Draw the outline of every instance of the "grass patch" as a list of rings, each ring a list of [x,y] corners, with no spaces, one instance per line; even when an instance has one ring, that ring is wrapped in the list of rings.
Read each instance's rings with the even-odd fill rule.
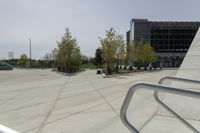
[[[80,67],[81,70],[86,69],[96,69],[96,67],[93,63],[90,63],[86,64],[81,64]]]

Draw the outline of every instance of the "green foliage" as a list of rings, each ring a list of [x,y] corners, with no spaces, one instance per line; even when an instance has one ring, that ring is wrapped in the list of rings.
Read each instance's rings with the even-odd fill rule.
[[[106,62],[107,66],[108,74],[111,74],[112,72],[112,66],[115,60],[117,60],[118,64],[121,60],[123,60],[125,56],[125,46],[124,41],[122,36],[118,35],[114,29],[115,28],[110,28],[110,29],[106,31],[106,37],[104,38],[100,38],[101,47],[102,53],[102,57],[105,62]]]
[[[53,50],[53,59],[57,61],[56,66],[61,70],[71,72],[79,70],[79,66],[81,62],[81,59],[80,48],[78,47],[76,39],[71,36],[71,33],[67,27],[65,34],[60,41],[57,41],[58,47],[58,48]]]
[[[117,49],[116,54],[117,62],[120,63],[125,59],[126,53],[126,45],[124,41],[123,36],[119,35],[118,34],[116,42],[117,44]]]
[[[156,58],[155,53],[153,49],[150,44],[150,43],[142,41],[141,41],[137,43],[136,42],[131,45],[130,48],[131,54],[129,59],[131,59],[129,60],[135,62],[135,65],[139,68],[143,66],[144,66],[145,69],[145,71],[149,63],[152,63],[156,61]]]
[[[141,42],[134,44],[133,49],[133,60],[136,62],[144,62],[151,63],[156,61],[155,53],[153,49],[149,43],[141,41]]]
[[[96,66],[92,63],[89,63],[85,64],[81,64],[80,67],[81,70],[90,69],[96,69]]]
[[[19,65],[19,59],[12,59],[8,60],[4,60],[4,62],[6,62],[14,67],[18,67]]]
[[[26,68],[30,67],[30,63],[28,58],[26,54],[22,54],[20,57],[19,61],[19,65],[22,67]]]
[[[146,43],[143,48],[144,54],[144,61],[150,63],[157,61],[156,60],[156,58],[155,53],[153,49],[149,43]]]
[[[57,66],[57,59],[58,55],[57,57],[58,53],[58,52],[57,48],[54,48],[52,51],[52,68],[54,68],[54,70]]]
[[[96,49],[95,58],[95,65],[98,67],[102,67],[103,63],[102,52],[101,48],[97,48],[99,49]]]
[[[36,60],[32,60],[31,63],[31,68],[42,68],[42,64],[38,61]]]
[[[114,28],[110,28],[110,29],[106,31],[106,37],[104,38],[100,38],[102,52],[102,56],[105,61],[109,67],[114,59],[115,59],[117,50],[117,39],[116,30],[115,32]]]
[[[115,69],[118,74],[119,68],[120,62],[121,64],[124,60],[125,61],[126,52],[126,46],[124,41],[123,36],[119,35],[117,37],[117,46],[116,59],[117,63],[116,64],[116,69]],[[125,63],[124,61],[124,65]]]
[[[90,60],[87,56],[83,55],[81,57],[82,64],[87,64],[91,61]]]
[[[129,43],[128,45],[127,43],[127,47],[126,58],[127,61],[132,62],[134,61],[134,51],[135,53],[134,49],[134,45]]]
[[[136,62],[143,62],[144,60],[145,50],[144,52],[145,49],[144,48],[145,46],[143,42],[141,42],[133,44],[133,61]]]

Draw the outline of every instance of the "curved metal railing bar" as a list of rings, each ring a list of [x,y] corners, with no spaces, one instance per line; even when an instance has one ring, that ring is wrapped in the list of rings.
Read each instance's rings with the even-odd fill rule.
[[[194,132],[197,133],[199,133],[199,131],[190,124],[179,115],[164,103],[160,100],[158,95],[158,91],[155,91],[154,94],[154,98],[158,104],[162,106],[164,108],[176,118],[180,121],[186,126]],[[179,78],[177,77],[168,76],[161,78],[158,83],[158,84],[162,84],[165,82],[163,81],[169,80],[183,82],[187,83],[191,83],[200,84],[200,81],[189,79]]]
[[[126,114],[127,114],[127,110],[131,101],[132,97],[136,90],[141,89],[147,89],[162,92],[174,94],[185,96],[191,97],[200,98],[200,92],[198,92],[187,90],[183,90],[178,88],[172,87],[161,85],[152,84],[150,83],[139,82],[134,84],[130,87],[130,88],[125,99],[120,112],[120,117],[124,125],[133,133],[140,133],[140,132],[137,128],[132,125],[131,124],[128,120]],[[199,133],[198,130],[197,133]]]

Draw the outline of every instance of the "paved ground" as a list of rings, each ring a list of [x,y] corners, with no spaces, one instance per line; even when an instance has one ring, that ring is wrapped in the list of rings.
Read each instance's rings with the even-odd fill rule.
[[[110,78],[104,78],[100,75],[96,75],[96,70],[88,70],[73,76],[69,76],[47,70],[16,70],[12,71],[0,71],[0,124],[2,124],[23,133],[94,133],[98,132],[105,133],[127,133],[129,132],[122,124],[119,117],[119,112],[129,86],[136,81],[146,81],[155,83],[162,77],[168,75],[175,75],[177,70],[165,70],[154,72],[145,72],[131,74],[127,76],[118,76]],[[128,113],[132,121],[138,128],[142,129],[156,112],[158,107],[156,103],[154,102],[151,91],[143,91],[138,91],[134,98]]]
[[[178,72],[175,70],[167,70],[152,72],[147,72],[135,73],[125,76],[118,76],[110,78],[104,78],[100,75],[96,75],[96,70],[88,70],[73,76],[69,76],[47,70],[26,70],[0,71],[0,123],[16,130],[22,133],[130,133],[122,124],[119,117],[119,112],[123,101],[130,85],[135,82],[140,81],[144,81],[153,83],[157,83],[161,77],[175,75],[178,77],[194,79],[200,81],[200,52],[200,30],[199,30]],[[141,90],[135,94],[133,98],[127,114],[130,122],[143,133],[190,133],[192,131],[177,120],[155,103],[153,97],[153,91]],[[200,131],[200,99],[191,98],[169,94],[161,95],[162,100],[196,128]],[[171,86],[177,86],[183,89],[189,89],[199,91],[199,86],[193,84],[172,82]]]
[[[200,99],[198,98],[194,98],[182,96],[171,94],[165,94],[163,101],[165,103],[169,106],[194,127],[199,131],[193,131],[194,132],[200,132],[200,103]],[[176,75],[176,77],[181,77],[183,78],[196,80],[200,81],[200,50],[200,29],[199,29],[187,53],[182,64],[178,71]],[[170,115],[167,112],[160,108],[153,119],[152,119],[144,129],[143,131],[148,131],[154,133],[154,132],[171,133],[192,133],[192,131]],[[172,82],[172,86],[175,86],[179,88],[184,89],[196,91],[200,91],[200,85],[198,84],[190,84],[186,82]]]

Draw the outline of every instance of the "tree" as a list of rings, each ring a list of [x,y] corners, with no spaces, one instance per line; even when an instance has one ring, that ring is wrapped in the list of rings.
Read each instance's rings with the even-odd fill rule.
[[[80,69],[81,59],[80,49],[77,45],[77,47],[75,47],[73,52],[72,59],[72,63],[74,64],[75,68],[74,69],[75,71]]]
[[[142,42],[136,43],[135,41],[133,48],[133,61],[136,62],[142,62],[144,59],[144,54],[145,54],[143,50],[144,50],[143,46],[144,48],[144,43]]]
[[[71,33],[67,27],[64,35],[61,39],[60,41],[57,41],[58,47],[56,53],[57,66],[59,70],[62,70],[70,72],[74,71],[75,69],[79,69],[80,59],[81,61],[80,54],[80,49],[77,45],[77,43],[76,39],[71,36]]]
[[[135,43],[134,46],[133,51],[133,55],[134,63],[135,61],[138,65],[138,68],[140,68],[141,64],[144,64],[145,71],[146,69],[148,64],[156,61],[155,53],[153,49],[150,44],[150,43],[142,41],[138,42],[140,43]]]
[[[108,74],[111,74],[112,72],[111,70],[112,64],[115,58],[116,58],[117,48],[118,43],[117,42],[117,35],[115,30],[113,29],[115,28],[110,28],[110,29],[106,31],[106,37],[104,38],[100,38],[101,47],[102,51],[102,56],[107,65],[107,70]]]
[[[53,54],[51,53],[46,53],[43,58],[42,61],[43,59],[43,66],[41,67],[47,68],[51,68],[52,66],[52,62]]]
[[[55,47],[52,51],[52,62],[53,66],[51,67],[56,68],[57,62],[57,57],[58,51]]]
[[[149,43],[146,43],[143,47],[144,55],[144,59],[142,60],[146,63],[144,63],[145,65],[145,69],[146,71],[147,64],[152,63],[156,61],[156,58],[155,53],[153,49]]]
[[[118,34],[116,42],[117,43],[117,47],[116,51],[117,49],[116,54],[117,63],[116,66],[116,72],[118,72],[119,66],[121,62],[122,64],[122,62],[125,58],[126,54],[126,50],[125,43],[123,39],[123,36],[119,35]]]
[[[89,57],[88,57],[85,55],[81,55],[82,64],[88,64],[89,62]]]
[[[26,54],[22,54],[20,57],[19,64],[25,68],[30,66],[28,66],[29,64],[29,60]]]
[[[127,46],[126,50],[127,48],[126,53],[126,61],[130,63],[130,65],[132,65],[132,62],[136,61],[134,59],[134,45],[132,43],[128,43]],[[131,66],[129,67],[133,68]]]
[[[96,50],[95,57],[95,64],[97,67],[101,67],[103,64],[102,52],[101,48],[97,48]]]

